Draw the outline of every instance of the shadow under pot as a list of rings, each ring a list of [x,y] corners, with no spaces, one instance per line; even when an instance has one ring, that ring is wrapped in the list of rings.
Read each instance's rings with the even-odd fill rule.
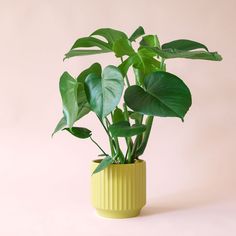
[[[134,217],[139,215],[141,210],[146,203],[146,162],[142,160],[138,160],[134,163],[130,164],[112,164],[102,171],[92,175],[91,180],[91,184],[92,204],[95,209],[100,216],[111,218],[127,218]],[[91,167],[92,173],[101,161],[102,160],[93,160]]]

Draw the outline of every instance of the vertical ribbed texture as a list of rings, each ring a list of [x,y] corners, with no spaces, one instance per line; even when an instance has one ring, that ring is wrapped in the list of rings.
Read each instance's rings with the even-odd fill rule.
[[[146,165],[145,161],[140,160],[133,164],[113,164],[104,170],[96,174],[92,175],[92,203],[95,208],[101,210],[122,211],[135,210],[140,209],[145,205],[146,201]],[[98,162],[92,162],[92,171],[98,166]]]

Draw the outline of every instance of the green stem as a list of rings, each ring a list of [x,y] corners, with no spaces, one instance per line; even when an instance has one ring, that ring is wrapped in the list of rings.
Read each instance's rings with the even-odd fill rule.
[[[125,75],[125,77],[126,83],[129,88],[130,84],[130,83],[127,75]],[[124,59],[123,61],[123,57],[121,57],[121,60],[123,64]]]
[[[126,159],[128,163],[132,163],[131,152],[133,144],[131,137],[126,137],[127,150],[126,155]],[[127,107],[125,103],[123,104],[124,112],[125,120],[129,122],[129,115]]]
[[[109,138],[109,142],[111,151],[112,158],[115,154],[114,145],[113,140],[109,133],[108,129],[109,123],[109,121],[106,117],[106,123],[107,127],[106,130]],[[101,122],[103,123],[102,120]]]
[[[137,151],[136,154],[138,156],[142,155],[147,145],[151,130],[153,122],[154,117],[152,116],[148,116],[145,123],[146,123],[146,131],[144,133],[142,142]]]
[[[114,137],[114,141],[116,149],[116,155],[118,158],[121,164],[122,162],[122,165],[125,161],[125,159],[122,151],[119,144],[119,140],[118,137]],[[112,112],[111,115],[111,117],[112,123],[114,119],[113,114]],[[107,123],[110,125],[109,120],[106,118]]]
[[[100,149],[105,156],[109,156],[108,155],[100,146],[90,135],[90,140]]]
[[[141,135],[137,135],[135,139],[134,144],[132,149],[131,154],[133,161],[136,157],[136,153],[137,149],[142,141],[143,135],[144,134],[139,134]],[[142,124],[143,122],[144,115],[141,115],[141,117],[140,121],[137,121],[134,123],[138,124]]]
[[[110,135],[102,120],[98,117],[98,118],[104,129],[108,136],[109,138],[110,136]]]
[[[99,120],[107,134],[109,139],[110,147],[111,151],[111,155],[114,156],[115,155],[114,146],[113,140],[111,136],[110,135],[109,131],[108,130],[105,126],[102,120],[98,117]]]
[[[160,68],[162,71],[166,71],[165,65],[164,61],[165,63],[165,58],[161,58],[161,61]]]

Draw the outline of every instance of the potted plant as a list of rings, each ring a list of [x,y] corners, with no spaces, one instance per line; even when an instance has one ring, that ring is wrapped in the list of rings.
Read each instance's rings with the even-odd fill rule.
[[[98,213],[102,216],[116,218],[123,218],[137,216],[146,202],[146,172],[145,161],[140,159],[147,145],[153,122],[154,117],[176,117],[182,120],[192,104],[190,91],[184,82],[175,75],[166,71],[166,60],[173,58],[183,58],[219,61],[223,58],[216,52],[209,52],[205,45],[191,40],[181,39],[166,43],[161,45],[156,35],[145,35],[143,27],[138,27],[129,38],[124,32],[109,28],[98,29],[87,37],[79,38],[65,56],[65,59],[80,56],[113,52],[118,59],[118,66],[109,65],[102,69],[100,63],[95,63],[75,77],[66,72],[62,74],[59,85],[63,106],[63,116],[56,127],[53,134],[61,130],[67,131],[76,137],[82,139],[90,139],[100,150],[99,156],[104,158],[92,161],[92,202]],[[78,121],[90,112],[95,112],[98,121],[104,129],[110,143],[110,151],[105,150],[92,138],[92,133],[88,128],[80,127]],[[127,71],[133,68],[133,79],[128,78]],[[125,149],[121,147],[120,141],[123,137],[126,143]]]

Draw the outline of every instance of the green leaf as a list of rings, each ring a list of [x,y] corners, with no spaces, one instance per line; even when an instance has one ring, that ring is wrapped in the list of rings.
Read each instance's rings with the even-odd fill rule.
[[[103,170],[109,166],[109,165],[113,163],[113,158],[109,156],[106,156],[99,164],[93,172],[93,174],[95,174]]]
[[[120,108],[116,107],[116,109],[114,111],[112,118],[113,123],[117,123],[118,122],[126,120],[125,119],[124,114],[122,110]]]
[[[60,89],[61,97],[62,97],[63,109],[64,116],[65,116],[68,127],[71,128],[76,120],[77,120],[78,110],[77,96],[78,84],[76,80],[67,72],[64,72],[60,79],[59,85]]]
[[[160,47],[160,43],[158,37],[155,35],[148,35],[144,36],[140,42],[140,45],[143,46],[156,47]]]
[[[156,52],[158,55],[166,59],[177,58],[195,59],[208,60],[217,61],[221,61],[222,59],[222,57],[216,52],[198,51],[185,51],[168,49],[164,49],[162,50],[156,47],[155,49],[153,46],[152,50]]]
[[[90,130],[86,128],[80,127],[72,127],[71,129],[67,128],[63,129],[66,130],[74,136],[81,139],[85,139],[90,137],[92,135]]]
[[[139,75],[135,77],[138,78],[139,78],[138,84],[143,84],[144,78],[144,77],[152,72],[159,70],[160,66],[160,62],[153,57],[157,55],[153,50],[152,50],[145,48],[140,48],[137,53],[134,53],[134,54],[130,56],[119,65],[119,68],[122,73],[122,74],[124,77],[127,73],[130,67],[133,66],[136,74],[137,72],[138,74]]]
[[[86,37],[82,38],[79,38],[74,44],[71,49],[72,50],[78,48],[96,47],[97,47],[103,50],[111,50],[111,48],[108,43],[102,41],[102,40],[92,37]]]
[[[67,124],[65,117],[63,116],[58,123],[52,134],[52,136],[53,138],[54,134],[63,129]]]
[[[94,50],[90,49],[92,50],[71,50],[67,53],[66,53],[64,58],[63,60],[73,57],[80,56],[84,56],[97,54],[101,54],[111,52],[111,50]]]
[[[85,92],[84,83],[80,83],[79,81],[78,86],[77,95],[78,111],[77,120],[78,120],[90,112],[91,110],[90,106],[87,100],[86,94]]]
[[[126,75],[130,67],[131,66],[136,63],[138,63],[138,58],[136,54],[132,55],[122,62],[118,67],[124,77]]]
[[[122,121],[117,123],[116,123],[109,126],[109,130],[111,133],[113,137],[129,137],[137,135],[142,133],[146,130],[146,126],[141,124],[130,126],[130,123],[127,121]]]
[[[135,120],[136,123],[142,123],[142,114],[138,113],[139,112],[134,112],[130,111],[129,114],[129,118]]]
[[[142,26],[139,26],[133,33],[130,37],[129,40],[132,42],[136,40],[136,39],[145,34],[145,32]]]
[[[146,76],[153,72],[160,70],[160,62],[154,58],[153,57],[154,55],[150,53],[151,52],[145,49],[146,48],[141,48],[140,50],[139,48],[137,55],[138,59],[136,63],[134,65],[136,77],[137,82],[139,85],[143,85],[145,76]]]
[[[101,75],[101,70],[102,72],[101,65],[99,63],[95,63],[93,64],[88,68],[81,72],[77,78],[77,81],[83,83],[84,83],[84,82],[86,78],[89,74],[93,73],[99,76]]]
[[[102,28],[100,29],[99,29],[92,33],[91,36],[101,36],[105,38],[108,42],[109,45],[112,49],[114,42],[116,42],[118,40],[122,38],[127,39],[128,39],[127,35],[123,32],[113,29],[109,28]]]
[[[139,112],[143,114],[164,117],[178,117],[183,119],[188,110],[191,105],[191,96],[190,92],[188,88],[181,79],[174,75],[163,71],[159,71],[151,74],[145,78],[145,83],[144,83],[146,91],[142,88],[136,85],[128,87],[125,92],[124,98],[127,105],[133,110]]]
[[[178,40],[175,40],[168,43],[166,43],[162,45],[162,49],[168,49],[179,50],[188,51],[196,49],[206,49],[204,50],[208,51],[208,48],[204,45],[201,43],[190,40],[182,39]]]
[[[97,114],[100,119],[102,119],[107,116],[111,112],[112,112],[119,102],[123,91],[124,86],[124,82],[123,77],[119,70],[114,66],[107,66],[103,71],[101,77],[100,77],[95,74],[89,74],[85,81],[85,89],[88,101],[92,110]]]
[[[122,38],[114,42],[113,48],[112,49],[115,53],[116,57],[121,57],[125,55],[128,55],[129,56],[134,54],[135,52],[131,45],[130,41],[128,39]]]

